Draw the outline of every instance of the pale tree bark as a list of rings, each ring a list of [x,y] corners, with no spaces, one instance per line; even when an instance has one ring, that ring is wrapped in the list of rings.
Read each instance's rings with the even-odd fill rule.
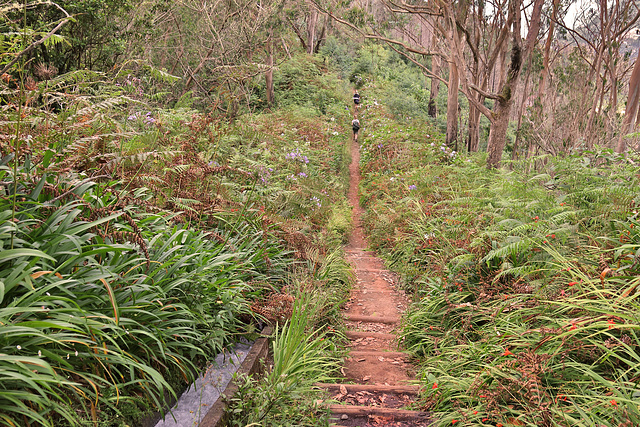
[[[635,127],[636,123],[640,117],[640,59],[640,55],[638,55],[629,82],[629,92],[625,112],[625,114],[617,145],[615,151],[618,153],[622,153],[626,151],[626,142],[625,138],[627,134],[631,133]]]
[[[518,113],[518,121],[516,131],[516,135],[513,148],[512,155],[512,159],[515,160],[518,158],[518,152],[520,144],[521,139],[522,121],[526,104],[528,97],[528,88],[530,79],[531,71],[531,56],[528,62],[528,66],[527,73],[525,79],[524,87],[521,101]]]
[[[541,116],[545,114],[544,108],[545,102],[542,101],[547,91],[548,81],[550,77],[550,57],[551,45],[553,40],[556,22],[560,0],[553,0],[553,5],[552,14],[550,19],[548,32],[544,48],[543,60],[540,83],[538,93],[538,98],[540,102]]]
[[[589,149],[593,148],[594,142],[593,133],[593,129],[596,116],[601,110],[598,106],[604,95],[604,81],[601,75],[601,71],[605,49],[609,46],[611,28],[614,20],[608,16],[607,0],[600,0],[600,15],[601,35],[602,39],[594,63],[594,75],[596,79],[596,91],[592,101],[592,104],[585,132],[587,137],[587,146]]]
[[[447,99],[447,117],[446,140],[446,145],[457,150],[458,122],[458,103],[459,81],[459,75],[456,62],[452,61],[449,64],[448,96]]]
[[[267,52],[266,64],[268,68],[265,74],[266,93],[267,103],[270,109],[274,106],[275,101],[274,78],[273,74],[274,68],[274,64],[273,41],[271,37],[270,37],[266,44],[266,54]]]
[[[480,63],[481,59],[479,53],[481,40],[480,17],[484,17],[484,2],[478,2],[478,9],[474,12],[473,27],[473,35],[467,35],[467,42],[471,49],[472,55],[472,79],[474,85],[482,88],[482,90],[486,91],[488,84],[487,74],[481,71]],[[469,110],[467,149],[468,152],[477,152],[479,148],[479,143],[480,137],[479,133],[480,123],[480,110],[476,108],[474,103],[469,103]],[[485,98],[481,93],[471,95],[476,97],[477,103],[483,103]]]
[[[459,109],[460,67],[460,58],[455,58],[456,54],[461,54],[462,52],[452,50],[450,55],[447,105],[447,118],[446,145],[458,151],[458,125]],[[461,30],[464,26],[466,22],[470,4],[469,0],[460,0],[456,6],[455,17],[451,16],[447,21],[449,25],[450,38],[462,51],[462,46],[461,39],[465,37]]]
[[[439,92],[440,80],[432,77],[430,83],[430,94],[428,108],[428,112],[429,116],[433,117],[437,117],[437,109],[436,100]],[[431,57],[431,71],[433,75],[439,75],[441,66],[440,63],[440,58],[435,55]],[[435,46],[437,43],[437,35],[435,31],[434,31],[431,38],[431,46]]]
[[[307,22],[307,41],[306,45],[308,54],[313,54],[316,43],[316,36],[318,20],[318,11],[313,4],[309,1],[309,14]]]
[[[488,151],[487,168],[495,168],[499,166],[506,141],[506,136],[513,99],[513,95],[517,88],[523,62],[527,60],[531,54],[540,29],[542,7],[545,0],[535,0],[524,50],[522,47],[520,31],[521,27],[520,9],[521,1],[511,1],[510,13],[514,13],[513,20],[513,26],[511,34],[511,61],[507,74],[506,80],[495,103],[493,113],[493,121],[490,131],[487,150]]]

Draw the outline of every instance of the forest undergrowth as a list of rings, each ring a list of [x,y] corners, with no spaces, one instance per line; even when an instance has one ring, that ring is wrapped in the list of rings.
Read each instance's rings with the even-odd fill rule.
[[[633,155],[621,157],[605,148],[560,157],[542,156],[510,163],[497,170],[486,169],[484,154],[462,155],[445,146],[443,137],[422,120],[394,120],[381,101],[387,83],[381,82],[362,91],[366,109],[363,120],[361,204],[367,208],[364,218],[371,248],[383,254],[389,267],[400,274],[402,287],[414,296],[414,302],[404,319],[403,340],[419,365],[419,379],[424,389],[418,407],[436,415],[438,426],[640,426],[640,351],[638,336],[640,325],[638,297],[640,240],[638,159]]]
[[[176,77],[137,61],[121,64],[110,72],[76,71],[26,81],[20,72],[2,75],[0,141],[0,425],[132,426],[182,390],[217,353],[242,338],[252,338],[266,321],[282,327],[274,337],[274,370],[263,379],[243,378],[240,396],[231,404],[235,425],[328,425],[327,412],[316,405],[313,381],[330,375],[339,354],[332,329],[353,277],[341,251],[351,228],[351,209],[346,201],[351,84],[361,87],[361,200],[369,245],[384,256],[415,301],[404,320],[403,341],[418,363],[423,392],[417,407],[435,415],[440,426],[639,426],[638,276],[640,247],[637,157],[620,157],[603,148],[560,157],[542,156],[505,164],[503,169],[487,170],[484,154],[463,155],[442,144],[443,116],[428,120],[421,75],[387,50],[369,44],[356,55],[334,40],[328,40],[322,52],[342,77],[331,73],[324,58],[297,54],[281,64],[275,82],[279,99],[277,108],[252,112],[261,101],[265,85],[257,83],[243,108],[222,97],[205,112],[191,107],[208,104],[187,91],[169,108],[165,106]]]
[[[333,323],[353,277],[340,252],[351,225],[347,202],[348,118],[341,95],[348,92],[336,78],[321,80],[320,61],[296,58],[291,64],[293,79],[300,63],[315,71],[316,80],[307,79],[303,84],[326,91],[324,113],[291,100],[293,107],[269,113],[231,117],[217,111],[201,112],[190,108],[188,94],[172,109],[162,107],[161,87],[170,87],[175,79],[166,73],[133,62],[111,74],[77,71],[25,85],[19,78],[5,75],[2,112],[7,118],[0,127],[0,425],[111,426],[136,425],[153,411],[166,410],[166,399],[179,394],[219,352],[241,339],[252,339],[264,323],[284,325],[292,315],[295,301],[316,294],[317,310],[303,318],[302,330],[323,329]],[[278,376],[270,385],[285,388],[278,400],[294,408],[292,400],[311,399],[287,389],[300,374],[293,373],[286,387]],[[332,360],[334,351],[321,353],[323,360]],[[321,348],[332,350],[329,340]]]

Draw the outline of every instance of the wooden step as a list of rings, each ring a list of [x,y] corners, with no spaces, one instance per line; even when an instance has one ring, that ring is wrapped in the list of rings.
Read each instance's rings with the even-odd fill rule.
[[[360,417],[377,416],[393,418],[395,420],[418,420],[423,422],[428,421],[428,414],[424,412],[380,407],[371,406],[341,405],[334,405],[328,405],[329,410],[336,416],[340,418],[341,415],[346,415],[350,417]]]
[[[347,338],[351,339],[366,338],[370,338],[368,337],[384,340],[395,340],[399,337],[393,334],[381,333],[374,332],[352,331],[345,331],[344,334]]]
[[[363,391],[385,393],[389,394],[393,393],[400,394],[406,394],[417,395],[421,387],[417,386],[394,386],[358,384],[344,384],[322,383],[316,383],[316,387],[332,391],[339,391],[342,386],[346,388],[347,392],[352,393]]]
[[[378,351],[356,350],[349,352],[349,357],[355,358],[362,357],[374,357],[395,358],[408,358],[411,356],[408,354],[403,352],[391,351],[380,350]]]
[[[395,324],[399,322],[399,318],[389,317],[369,316],[363,315],[349,314],[345,314],[343,318],[347,321],[359,322],[372,323]]]

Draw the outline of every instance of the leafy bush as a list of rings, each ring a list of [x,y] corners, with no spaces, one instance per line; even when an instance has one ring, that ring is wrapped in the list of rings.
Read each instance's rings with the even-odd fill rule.
[[[46,425],[61,425],[53,413],[75,425],[76,417],[68,408],[81,403],[88,418],[108,409],[118,412],[117,403],[121,395],[140,394],[147,396],[160,408],[166,391],[172,393],[172,388],[164,378],[175,372],[190,382],[207,360],[215,355],[245,329],[240,319],[251,317],[243,294],[249,289],[247,283],[281,277],[285,264],[280,264],[283,250],[272,244],[266,246],[259,231],[236,224],[233,233],[223,229],[207,234],[170,224],[170,218],[137,214],[135,209],[118,207],[110,196],[96,197],[96,192],[88,191],[82,200],[60,204],[46,202],[47,197],[36,188],[26,200],[18,204],[13,216],[11,202],[3,198],[0,209],[0,247],[4,248],[0,261],[0,317],[4,326],[0,329],[3,359],[3,419],[18,425],[23,416]],[[35,373],[24,369],[30,365],[41,366]],[[85,200],[99,201],[98,208]]]
[[[304,293],[297,296],[291,319],[280,328],[276,329],[273,339],[273,365],[263,379],[246,378],[242,379],[239,392],[231,401],[229,410],[233,415],[231,425],[236,426],[258,425],[267,426],[293,425],[308,426],[328,426],[329,412],[316,406],[316,399],[321,397],[321,392],[313,387],[314,383],[330,380],[332,372],[336,371],[338,364],[332,355],[332,343],[327,338],[327,330],[321,331],[312,327],[323,306],[312,293]]]

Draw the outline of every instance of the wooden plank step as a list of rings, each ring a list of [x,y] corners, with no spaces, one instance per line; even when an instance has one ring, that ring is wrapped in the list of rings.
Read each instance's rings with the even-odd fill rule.
[[[350,351],[349,356],[353,358],[362,357],[374,357],[395,358],[408,358],[411,356],[408,354],[403,352],[391,351],[386,351],[382,350],[376,351],[357,350],[355,351]]]
[[[384,340],[395,340],[399,337],[393,334],[381,333],[372,332],[354,331],[345,331],[344,334],[347,338],[354,339],[363,338],[367,338],[369,337]]]
[[[372,323],[395,324],[399,322],[399,318],[389,317],[369,316],[363,315],[349,314],[345,314],[343,318],[347,321],[361,322]]]
[[[393,393],[402,394],[400,393],[417,395],[420,389],[420,386],[391,386],[379,385],[357,384],[344,384],[322,383],[318,383],[314,386],[332,391],[336,390],[339,391],[341,386],[344,386],[349,393],[353,393],[361,391],[386,393],[388,394]]]
[[[335,416],[345,415],[352,417],[356,417],[379,416],[392,418],[395,420],[414,420],[427,421],[429,415],[425,412],[370,406],[342,405],[329,405],[328,408]]]

